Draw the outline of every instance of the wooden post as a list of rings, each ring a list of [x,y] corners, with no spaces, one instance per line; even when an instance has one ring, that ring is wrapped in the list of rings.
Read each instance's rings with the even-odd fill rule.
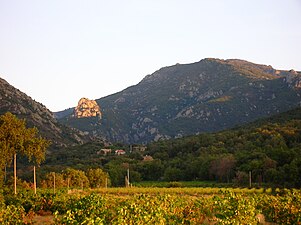
[[[108,182],[108,178],[106,176],[105,181],[105,188],[107,188]]]
[[[5,175],[4,180],[6,184],[7,176],[7,172],[6,163],[5,165]]]
[[[34,165],[33,169],[34,177],[34,192],[36,195],[36,168]]]
[[[127,179],[128,183],[127,185],[129,188],[130,184],[130,178],[129,167],[127,170]]]
[[[128,179],[126,175],[125,178],[125,187],[128,187]]]
[[[70,194],[71,193],[70,186],[70,177],[68,177],[67,180],[67,190],[68,188],[67,193]]]
[[[249,171],[249,188],[253,187],[252,186],[252,173],[253,172]]]
[[[16,152],[14,155],[14,193],[16,196],[17,192],[17,178],[16,163],[16,159],[17,161],[16,156]]]
[[[56,190],[54,189],[56,189],[55,185],[56,187],[55,180],[55,172],[53,172],[53,190],[55,195]]]

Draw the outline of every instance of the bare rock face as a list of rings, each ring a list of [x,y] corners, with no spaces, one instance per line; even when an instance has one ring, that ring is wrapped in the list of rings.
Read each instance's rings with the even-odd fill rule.
[[[90,100],[87,98],[81,98],[79,101],[77,106],[74,111],[74,114],[76,118],[91,117],[97,117],[101,118],[101,113],[100,108],[96,101],[94,100]]]

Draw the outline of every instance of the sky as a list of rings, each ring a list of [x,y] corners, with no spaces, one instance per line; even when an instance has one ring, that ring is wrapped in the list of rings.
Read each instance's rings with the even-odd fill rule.
[[[141,81],[146,75],[151,74],[162,67],[173,65],[177,63],[192,63],[208,57],[221,59],[238,58],[261,64],[270,65],[277,69],[293,69],[301,71],[301,0],[159,0],[25,0],[0,0],[0,77],[55,112],[76,106],[81,97],[96,99],[118,92]]]

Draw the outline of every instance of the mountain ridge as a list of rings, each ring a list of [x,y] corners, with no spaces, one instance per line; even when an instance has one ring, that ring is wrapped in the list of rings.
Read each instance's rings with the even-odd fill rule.
[[[300,89],[301,73],[292,70],[288,71],[275,69],[271,66],[256,64],[244,60],[234,59],[225,60],[210,58],[206,58],[198,62],[187,64],[177,64],[159,69],[152,74],[145,76],[139,83],[114,94],[96,100],[102,109],[103,117],[100,123],[96,124],[90,119],[77,120],[65,117],[59,120],[64,123],[95,135],[103,135],[111,141],[129,143],[145,143],[162,139],[175,138],[205,132],[211,132],[226,129],[264,117],[288,110],[300,105]]]

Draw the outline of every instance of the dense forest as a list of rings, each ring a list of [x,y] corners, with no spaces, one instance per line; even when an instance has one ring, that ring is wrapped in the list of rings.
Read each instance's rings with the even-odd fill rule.
[[[148,146],[148,151],[157,161],[164,164],[164,170],[161,174],[167,180],[215,180],[221,182],[235,182],[239,184],[246,184],[248,181],[248,175],[251,171],[253,180],[258,183],[269,183],[288,187],[292,186],[297,187],[301,187],[301,109],[299,108],[268,119],[264,119],[248,125],[234,129],[212,134],[204,134],[178,139],[153,143]]]
[[[252,181],[258,185],[270,185],[282,187],[301,187],[301,108],[293,110],[267,119],[260,120],[248,125],[216,133],[208,133],[171,140],[164,140],[148,144],[146,150],[139,145],[130,146],[121,144],[115,144],[111,146],[106,146],[102,143],[93,142],[61,149],[54,149],[46,153],[46,160],[40,167],[38,180],[45,179],[50,172],[64,173],[69,168],[84,171],[100,168],[109,174],[110,181],[113,186],[123,186],[125,177],[129,168],[131,182],[148,181],[210,181],[220,183],[229,183],[233,185],[248,186],[250,171],[252,176]],[[23,160],[24,164],[18,172],[23,179],[30,180],[31,174],[26,172],[26,160]],[[121,155],[114,154],[117,149],[124,149],[127,154]],[[102,148],[113,150],[108,154],[100,154]]]

